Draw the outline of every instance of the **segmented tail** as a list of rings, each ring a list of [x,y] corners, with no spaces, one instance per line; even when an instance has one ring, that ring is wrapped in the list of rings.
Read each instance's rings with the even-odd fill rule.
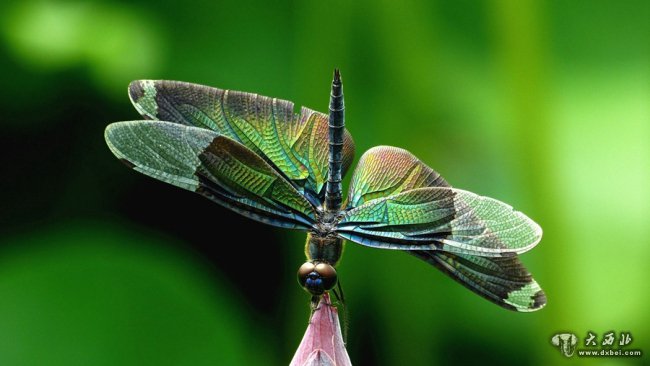
[[[325,207],[326,211],[334,212],[340,210],[342,201],[342,184],[341,186],[342,174],[343,140],[345,126],[344,115],[344,100],[342,83],[339,70],[335,68],[331,91],[329,109],[329,169],[325,195]]]

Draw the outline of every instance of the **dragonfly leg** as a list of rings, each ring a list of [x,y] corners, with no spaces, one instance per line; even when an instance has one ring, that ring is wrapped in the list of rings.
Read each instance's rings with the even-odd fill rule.
[[[310,305],[311,312],[310,313],[310,318],[309,316],[310,321],[315,311],[319,309],[319,305],[321,297],[322,296],[317,295],[313,295],[311,298]]]
[[[348,313],[343,292],[340,281],[337,282],[338,292],[336,288],[332,290],[337,299],[338,305],[339,303],[342,310],[343,320],[342,328],[342,332],[344,343],[347,343],[348,327]]]

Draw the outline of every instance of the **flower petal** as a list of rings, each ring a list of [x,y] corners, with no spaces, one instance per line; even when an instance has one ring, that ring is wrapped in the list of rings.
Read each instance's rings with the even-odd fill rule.
[[[328,294],[326,293],[322,297],[318,307],[314,312],[304,336],[289,366],[351,366],[351,362],[346,350],[342,335],[336,307],[332,305]]]

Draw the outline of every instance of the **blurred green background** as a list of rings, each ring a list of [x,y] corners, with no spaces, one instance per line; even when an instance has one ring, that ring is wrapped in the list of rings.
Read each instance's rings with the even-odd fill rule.
[[[312,1],[270,2],[249,0],[186,2],[142,0],[100,2],[11,0],[0,3],[0,162],[0,365],[287,365],[305,330],[309,298],[297,284],[295,273],[303,258],[304,235],[271,228],[244,219],[194,194],[159,183],[124,168],[105,147],[102,130],[112,121],[139,119],[125,92],[130,80],[144,78],[174,79],[279,97],[326,112],[332,68],[340,66],[345,83],[348,127],[356,141],[357,158],[369,147],[382,144],[404,147],[434,168],[455,186],[509,202],[544,227],[544,240],[522,259],[548,294],[548,307],[533,314],[515,314],[488,303],[412,256],[348,244],[339,271],[350,311],[349,352],[355,365],[430,365],[486,363],[532,365],[572,363],[614,365],[648,363],[647,359],[566,359],[550,343],[551,335],[563,331],[576,333],[582,347],[587,332],[629,331],[634,341],[629,347],[650,353],[649,279],[650,275],[650,6],[648,1]],[[240,233],[235,242],[220,236],[227,231]]]

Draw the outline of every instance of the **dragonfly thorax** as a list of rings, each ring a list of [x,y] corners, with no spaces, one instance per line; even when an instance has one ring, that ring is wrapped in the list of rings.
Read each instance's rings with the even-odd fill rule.
[[[305,253],[309,261],[325,262],[329,264],[335,266],[339,260],[342,253],[343,239],[336,234],[335,227],[324,224],[319,224],[317,229],[310,232],[308,232],[305,248]]]

